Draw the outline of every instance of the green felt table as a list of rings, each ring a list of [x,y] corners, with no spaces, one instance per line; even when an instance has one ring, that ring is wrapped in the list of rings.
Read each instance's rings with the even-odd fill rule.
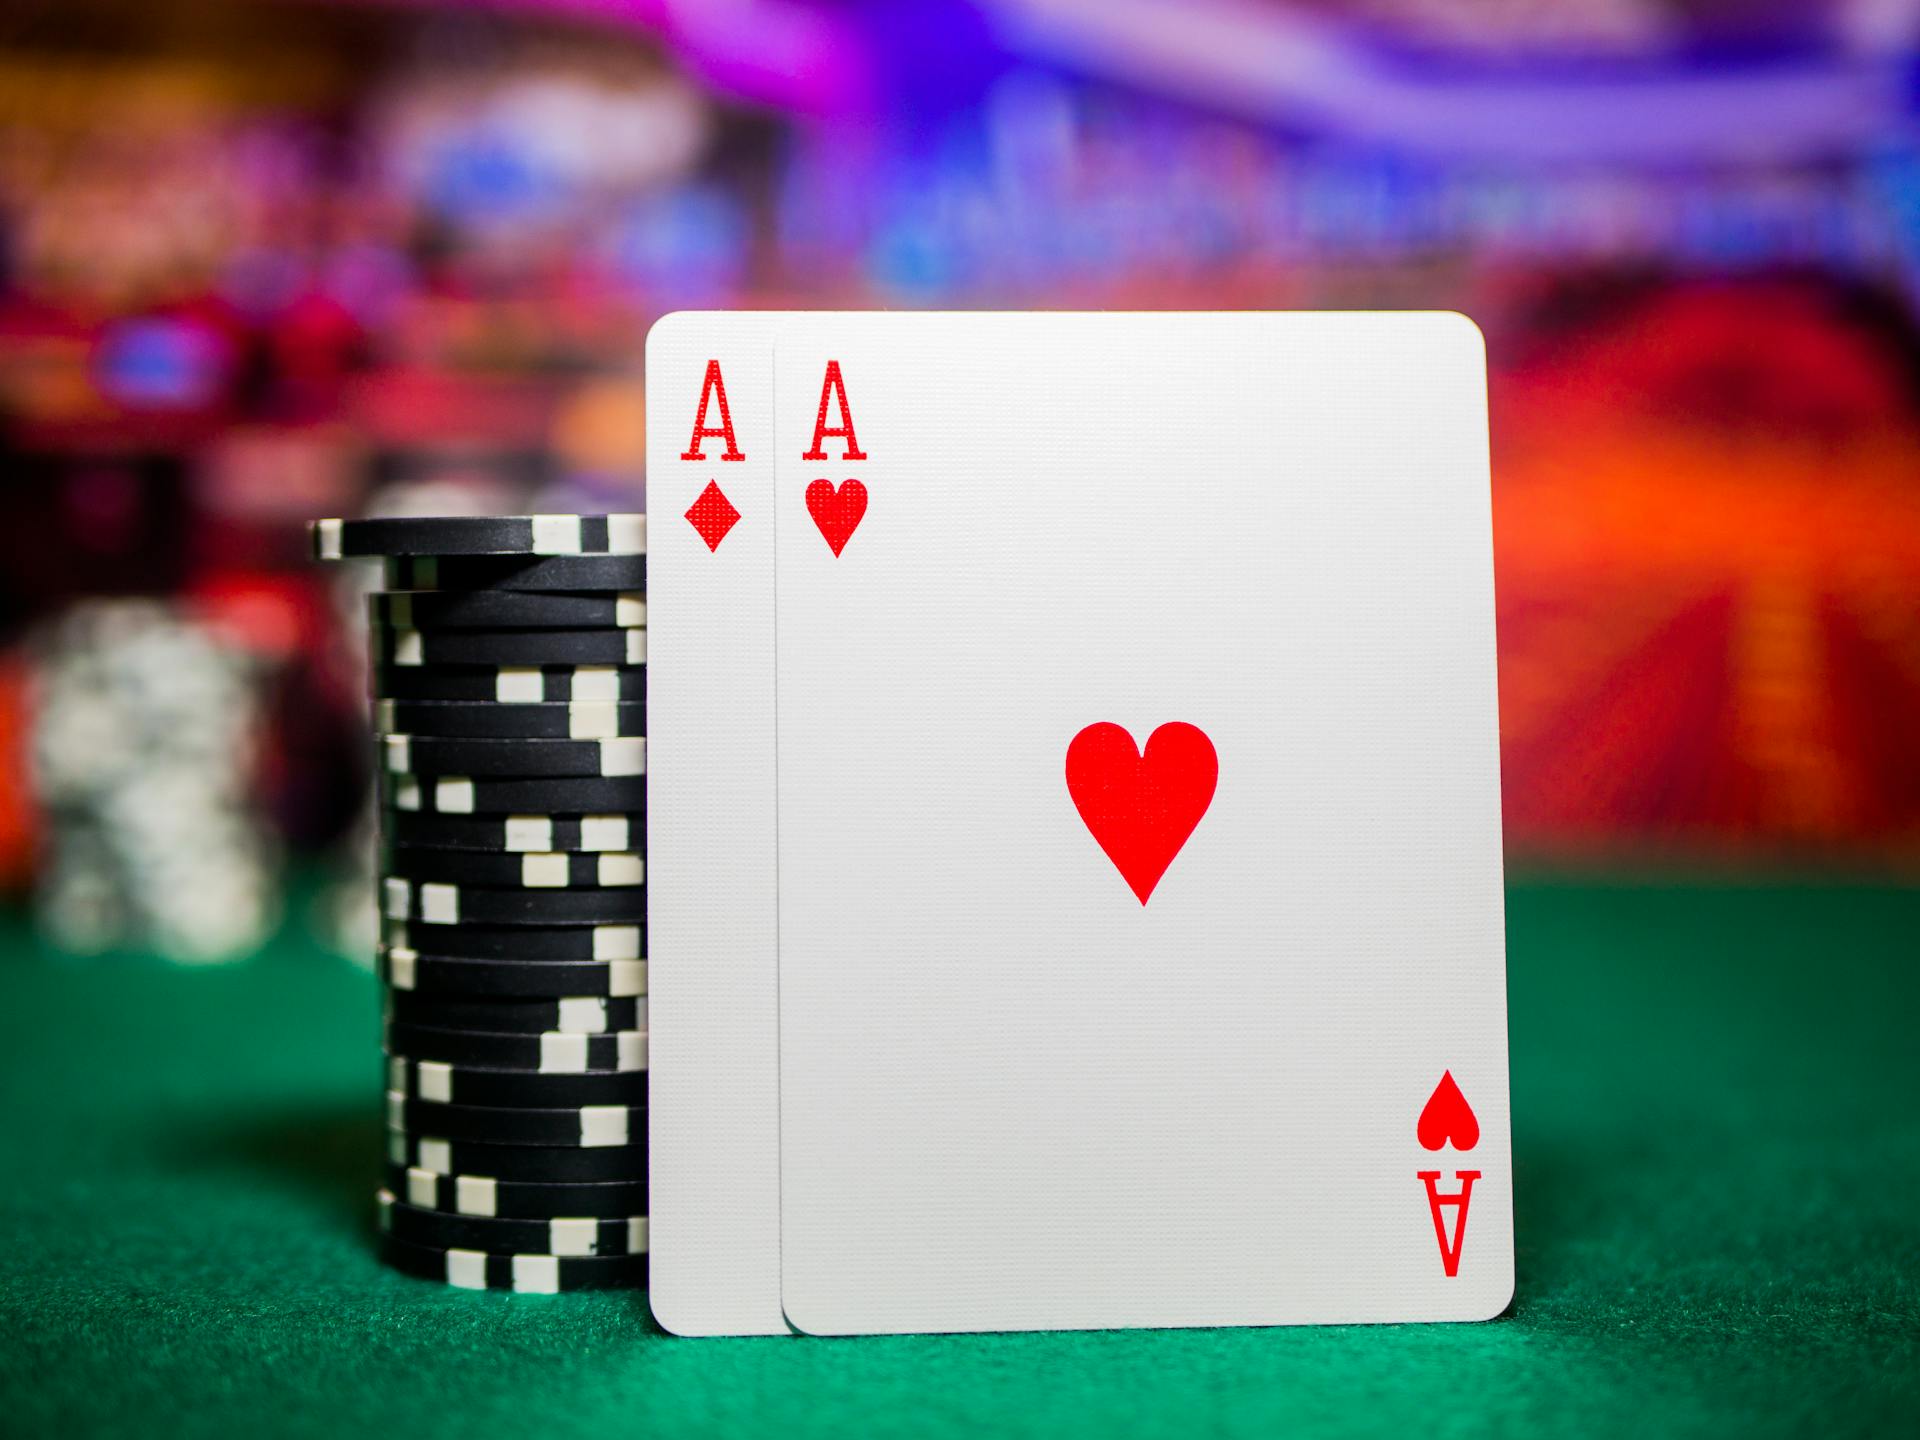
[[[0,1434],[486,1436],[921,1435],[1652,1434],[1920,1434],[1920,890],[1833,883],[1644,883],[1621,878],[1516,882],[1509,899],[1519,1292],[1508,1316],[1480,1325],[861,1339],[683,1340],[659,1333],[638,1293],[528,1296],[463,1292],[389,1273],[373,1257],[371,1211],[382,1138],[373,980],[292,934],[251,963],[195,972],[140,959],[78,964],[39,952],[19,921],[0,930]]]

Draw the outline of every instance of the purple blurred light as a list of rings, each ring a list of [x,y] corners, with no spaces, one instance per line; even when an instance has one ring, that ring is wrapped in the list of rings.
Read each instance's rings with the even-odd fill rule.
[[[691,72],[725,95],[802,115],[829,117],[862,114],[873,97],[873,54],[858,26],[803,0],[473,0],[464,8],[575,19],[658,34]],[[397,0],[421,8],[445,8],[444,0]]]
[[[1007,43],[1022,50],[1214,109],[1227,109],[1292,127],[1448,158],[1543,163],[1688,165],[1798,162],[1861,152],[1906,126],[1909,58],[1893,50],[1738,63],[1723,60],[1694,65],[1659,56],[1543,76],[1515,65],[1425,73],[1391,62],[1355,39],[1353,29],[1293,11],[1226,0],[1190,0],[1174,11],[1158,0],[990,0]]]

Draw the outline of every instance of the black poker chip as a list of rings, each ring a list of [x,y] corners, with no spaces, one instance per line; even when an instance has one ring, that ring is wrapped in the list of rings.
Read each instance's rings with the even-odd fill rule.
[[[533,1034],[552,1032],[598,1035],[616,1031],[646,1029],[646,999],[642,996],[611,997],[591,996],[511,998],[469,998],[391,991],[385,997],[388,1017],[397,1024],[496,1033]]]
[[[646,741],[644,737],[622,737],[607,739],[485,739],[385,733],[378,738],[381,765],[388,774],[432,776],[460,775],[519,778],[600,777],[628,777],[645,774]]]
[[[588,740],[645,735],[645,703],[638,702],[591,701],[522,703],[380,700],[373,705],[373,727],[378,733],[502,740],[523,739]]]
[[[565,1217],[616,1218],[645,1215],[650,1201],[646,1179],[576,1183],[552,1183],[504,1180],[491,1177],[438,1173],[429,1169],[387,1163],[384,1167],[385,1187],[400,1200],[417,1208],[474,1216],[546,1220]]]
[[[388,1188],[378,1196],[382,1256],[397,1268],[467,1287],[543,1292],[647,1283],[647,966],[644,958],[647,608],[644,516],[548,516],[320,521],[312,529],[319,557],[384,556],[387,591],[368,599],[381,826],[383,1039],[388,1051]]]
[[[390,844],[383,847],[383,872],[417,882],[439,882],[495,888],[558,889],[638,887],[645,880],[642,856],[632,851],[580,852],[473,852]]]
[[[645,809],[645,776],[546,778],[505,778],[482,776],[381,775],[381,800],[395,810],[426,813],[495,814],[639,811]]]
[[[442,1173],[484,1176],[505,1180],[574,1183],[642,1180],[646,1175],[647,1147],[644,1143],[601,1147],[493,1144],[388,1130],[388,1161],[397,1166],[417,1166]]]
[[[418,555],[389,557],[385,563],[385,584],[389,590],[521,592],[605,591],[644,591],[646,587],[646,556],[638,555],[489,556]]]
[[[404,947],[382,946],[377,951],[377,969],[382,982],[397,990],[439,996],[473,996],[498,998],[592,996],[636,996],[646,993],[646,962],[641,960],[582,962],[539,960],[488,961],[424,955]]]
[[[396,670],[432,666],[645,665],[648,632],[643,628],[614,628],[567,630],[429,630],[376,627],[372,634],[376,656]]]
[[[532,703],[568,703],[583,700],[642,703],[647,695],[645,666],[558,664],[406,667],[374,663],[370,668],[369,694],[374,698],[509,704]]]
[[[606,594],[524,593],[489,590],[411,591],[376,593],[368,597],[371,622],[398,629],[587,629],[643,627],[646,622],[645,596],[637,591]]]
[[[389,842],[410,847],[510,853],[572,852],[591,853],[638,851],[644,839],[644,817],[640,811],[581,815],[530,814],[474,816],[451,816],[428,813],[406,813],[388,809],[382,815],[384,833]]]
[[[535,1034],[485,1032],[389,1022],[383,1031],[386,1052],[467,1067],[535,1070],[544,1073],[586,1073],[646,1070],[647,1066],[647,1036],[645,1031],[624,1031],[605,1034],[550,1032]]]
[[[605,1105],[558,1108],[467,1106],[417,1100],[391,1091],[386,1098],[389,1131],[503,1145],[597,1148],[645,1146],[645,1106]]]
[[[605,889],[494,889],[429,881],[415,882],[400,876],[381,876],[382,911],[389,920],[404,921],[418,919],[456,927],[468,923],[491,926],[523,925],[541,927],[565,924],[639,923],[645,919],[647,902],[643,885]]]
[[[637,514],[555,515],[476,517],[414,517],[317,520],[311,526],[314,554],[319,560],[406,555],[439,556],[623,554],[644,555],[646,547],[645,516]]]
[[[575,1257],[645,1255],[648,1248],[648,1226],[645,1214],[628,1217],[576,1217],[545,1220],[502,1217],[473,1217],[410,1205],[389,1190],[381,1190],[376,1198],[382,1233],[416,1245],[483,1251],[488,1254],[524,1254]]]
[[[643,958],[644,931],[638,923],[582,926],[498,926],[382,921],[382,940],[390,946],[403,946],[422,953],[461,958],[507,960],[611,960]]]
[[[380,1255],[385,1264],[404,1274],[465,1289],[510,1291],[525,1294],[554,1294],[603,1289],[646,1288],[650,1269],[647,1255],[605,1255],[582,1257],[518,1254],[495,1254],[464,1248],[444,1248],[413,1244],[390,1234],[380,1237]]]
[[[549,1109],[599,1105],[624,1105],[645,1108],[648,1096],[648,1072],[643,1070],[572,1074],[457,1066],[394,1055],[387,1060],[388,1090],[418,1100],[454,1105]]]

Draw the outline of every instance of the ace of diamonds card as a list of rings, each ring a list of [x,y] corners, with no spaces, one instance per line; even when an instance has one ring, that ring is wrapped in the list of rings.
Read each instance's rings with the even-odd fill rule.
[[[1442,314],[826,315],[787,318],[772,344],[773,633],[777,880],[780,1301],[793,1327],[823,1333],[1476,1319],[1505,1307],[1513,1279],[1501,849],[1484,352],[1470,323]]]

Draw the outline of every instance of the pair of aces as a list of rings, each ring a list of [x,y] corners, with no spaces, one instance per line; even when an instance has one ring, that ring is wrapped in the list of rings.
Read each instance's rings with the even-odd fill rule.
[[[681,314],[659,321],[648,340],[651,1116],[652,1307],[676,1333],[850,1333],[1473,1319],[1503,1310],[1513,1277],[1500,810],[1484,347],[1470,322],[1445,314]]]

